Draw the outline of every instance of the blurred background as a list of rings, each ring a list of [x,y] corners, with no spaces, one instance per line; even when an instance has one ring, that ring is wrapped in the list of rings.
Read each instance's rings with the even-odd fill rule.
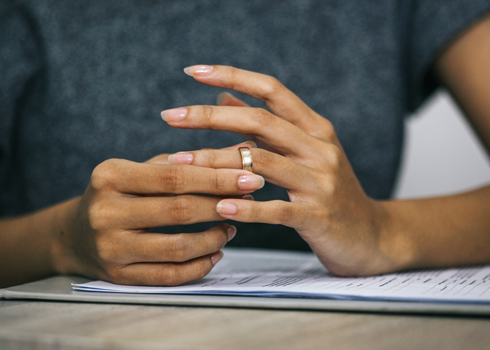
[[[490,160],[484,148],[456,105],[446,91],[439,91],[417,114],[407,119],[406,145],[403,157],[401,171],[395,193],[395,198],[408,198],[435,195],[449,194],[474,188],[490,182]]]

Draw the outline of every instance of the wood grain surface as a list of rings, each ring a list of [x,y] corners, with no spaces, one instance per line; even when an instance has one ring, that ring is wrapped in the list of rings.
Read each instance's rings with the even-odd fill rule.
[[[181,307],[78,303],[23,301],[0,301],[0,350],[23,349],[194,349],[374,349],[490,349],[490,318],[342,313],[328,312]]]

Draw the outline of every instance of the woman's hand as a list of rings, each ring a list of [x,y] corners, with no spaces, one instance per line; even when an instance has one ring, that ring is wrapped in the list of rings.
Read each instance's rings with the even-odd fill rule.
[[[220,201],[216,209],[223,218],[246,222],[258,222],[284,225],[295,228],[310,246],[327,269],[339,275],[365,275],[386,272],[402,268],[409,258],[410,250],[407,243],[385,233],[387,218],[383,205],[369,198],[364,192],[353,171],[330,122],[316,113],[273,77],[225,66],[194,66],[186,69],[187,73],[203,84],[232,89],[263,101],[269,109],[252,108],[230,95],[222,96],[220,106],[194,106],[163,111],[162,118],[175,128],[209,129],[226,130],[244,135],[266,148],[252,148],[254,172],[261,175],[268,181],[287,189],[291,202],[278,201],[258,202],[230,198]],[[186,164],[217,169],[230,168],[241,169],[241,154],[235,150],[202,150],[172,155],[169,161],[174,164]]]
[[[200,233],[187,233],[167,235],[149,232],[149,228],[173,225],[182,225],[200,222],[224,220],[214,209],[223,196],[243,196],[263,186],[263,179],[246,171],[227,169],[214,169],[168,164],[166,155],[161,155],[145,163],[137,163],[125,160],[112,159],[104,162],[95,168],[84,196],[73,202],[71,213],[65,220],[65,224],[57,239],[54,263],[57,272],[77,274],[122,284],[153,285],[175,285],[204,277],[222,257],[221,248],[236,234],[236,228],[227,224],[222,224]],[[195,193],[215,194],[215,196],[202,196]]]

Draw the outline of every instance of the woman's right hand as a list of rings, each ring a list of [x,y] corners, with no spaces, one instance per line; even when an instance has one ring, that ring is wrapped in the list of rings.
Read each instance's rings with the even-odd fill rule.
[[[201,233],[162,234],[149,232],[149,228],[224,220],[214,209],[223,196],[242,196],[261,188],[264,183],[263,178],[243,170],[202,168],[188,165],[170,165],[166,160],[169,155],[161,155],[145,163],[139,163],[117,159],[107,160],[96,167],[84,195],[74,200],[62,230],[57,234],[53,262],[58,273],[77,274],[121,284],[148,285],[176,285],[204,277],[222,257],[221,249],[236,234],[236,228],[227,224],[221,224]],[[195,193],[212,194],[204,196]]]

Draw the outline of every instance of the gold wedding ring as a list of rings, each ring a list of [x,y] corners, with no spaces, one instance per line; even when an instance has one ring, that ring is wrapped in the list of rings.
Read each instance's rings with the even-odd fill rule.
[[[242,169],[248,171],[253,172],[253,164],[251,151],[249,147],[239,147],[238,149],[240,152],[242,160]]]

